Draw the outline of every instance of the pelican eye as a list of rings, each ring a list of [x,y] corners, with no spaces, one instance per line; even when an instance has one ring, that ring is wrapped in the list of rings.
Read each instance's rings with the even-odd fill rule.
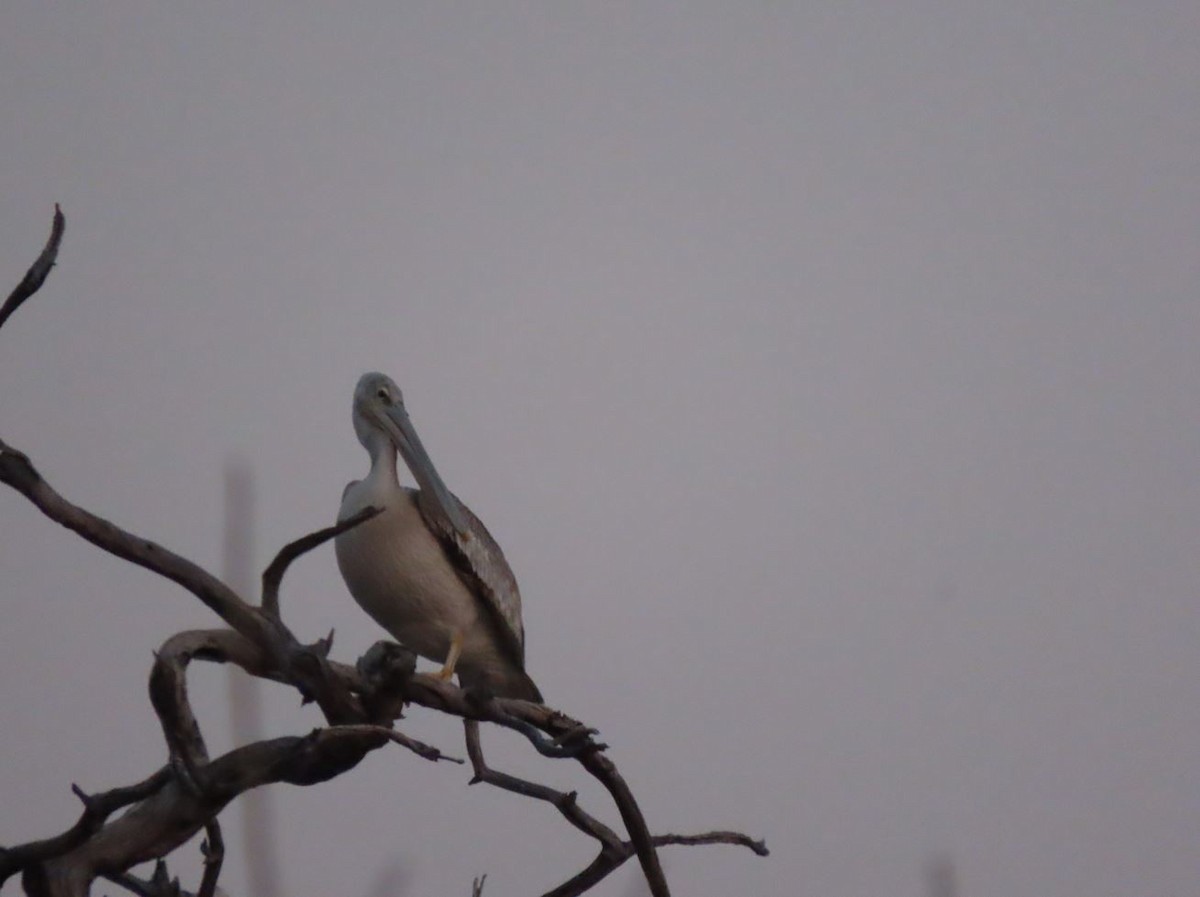
[[[390,393],[386,387],[382,387],[378,389],[376,394],[378,398],[386,402],[390,402]]]

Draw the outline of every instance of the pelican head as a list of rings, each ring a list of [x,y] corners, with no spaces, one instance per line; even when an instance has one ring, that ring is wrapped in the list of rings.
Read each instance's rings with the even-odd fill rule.
[[[389,376],[371,371],[360,378],[354,391],[353,421],[356,434],[375,464],[382,452],[398,451],[422,490],[427,492],[440,508],[457,531],[466,534],[468,526],[457,499],[450,493],[435,468],[412,424],[405,407],[401,390]]]

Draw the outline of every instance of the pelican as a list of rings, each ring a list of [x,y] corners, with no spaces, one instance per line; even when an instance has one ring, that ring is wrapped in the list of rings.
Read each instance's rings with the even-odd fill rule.
[[[338,517],[339,522],[370,506],[382,509],[379,515],[336,537],[338,567],[355,601],[398,641],[421,656],[444,664],[439,676],[448,681],[456,672],[463,687],[481,689],[485,694],[542,702],[541,694],[524,669],[524,634],[518,585],[502,551],[480,520],[447,489],[430,460],[407,414],[401,392],[392,379],[382,373],[366,373],[358,380],[353,397],[353,427],[371,459],[367,478],[350,483],[344,490]],[[397,473],[397,450],[420,488],[401,487]]]

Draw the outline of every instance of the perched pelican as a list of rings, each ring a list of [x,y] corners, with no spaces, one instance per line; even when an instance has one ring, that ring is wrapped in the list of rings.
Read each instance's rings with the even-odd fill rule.
[[[367,373],[358,380],[353,401],[353,424],[359,440],[370,454],[371,466],[367,478],[350,483],[344,491],[338,517],[341,521],[370,506],[383,509],[379,515],[336,537],[336,554],[340,570],[355,601],[399,642],[420,655],[444,664],[440,676],[448,680],[456,671],[463,687],[476,687],[491,695],[542,702],[541,694],[524,669],[524,635],[518,586],[501,550],[480,520],[444,486],[410,421],[398,386],[383,373]],[[397,449],[417,482],[419,489],[401,487],[397,474]]]

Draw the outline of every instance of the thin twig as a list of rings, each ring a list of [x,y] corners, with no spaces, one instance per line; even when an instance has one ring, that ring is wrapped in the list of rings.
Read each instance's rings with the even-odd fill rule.
[[[667,834],[654,836],[652,840],[656,846],[666,846],[679,845],[696,846],[722,844],[746,847],[759,856],[764,857],[769,856],[770,852],[766,845],[765,840],[752,838],[742,833],[730,831],[713,831],[705,833],[690,835]]]
[[[262,575],[262,597],[261,606],[263,611],[274,618],[279,618],[279,590],[282,579],[291,563],[301,555],[318,547],[327,541],[355,527],[379,514],[382,508],[368,507],[334,526],[325,528],[302,537],[288,544],[281,549]]]
[[[562,884],[546,893],[543,897],[577,897],[589,890],[637,853],[633,842],[625,841],[614,845],[605,845],[590,865]],[[692,835],[682,835],[670,834],[654,836],[651,840],[656,847],[680,845],[704,845],[727,844],[747,847],[759,856],[768,856],[769,852],[764,842],[736,832],[719,831]]]
[[[468,754],[472,764],[474,775],[471,784],[482,782],[523,796],[551,803],[574,826],[585,834],[596,839],[603,845],[619,845],[622,841],[614,831],[586,812],[578,805],[576,792],[563,792],[545,785],[528,781],[490,768],[486,763],[481,746],[478,721],[464,719],[464,731]]]
[[[0,327],[21,304],[39,290],[55,264],[59,248],[65,228],[65,217],[56,203],[50,235],[40,255],[0,308]]]
[[[337,731],[349,734],[353,732],[370,733],[376,733],[401,746],[411,751],[420,757],[430,761],[446,761],[461,765],[466,761],[444,753],[434,746],[427,744],[388,727],[373,725],[345,725],[336,727]]]
[[[206,834],[206,840],[200,845],[204,860],[204,869],[201,884],[195,897],[214,897],[224,857],[224,843],[222,833],[217,819],[214,817],[205,824]]]

